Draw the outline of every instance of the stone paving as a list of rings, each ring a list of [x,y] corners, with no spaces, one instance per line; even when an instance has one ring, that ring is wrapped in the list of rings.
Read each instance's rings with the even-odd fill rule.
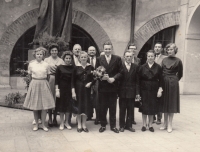
[[[142,123],[141,114],[136,111],[135,114],[137,125],[133,125],[137,132],[133,133],[126,130],[124,133],[117,134],[109,130],[109,126],[107,126],[107,130],[103,133],[99,133],[98,128],[99,130],[100,125],[93,125],[94,121],[87,122],[87,125],[90,132],[88,133],[83,132],[79,134],[76,130],[76,126],[74,124],[72,130],[66,130],[61,131],[57,128],[51,128],[48,133],[42,130],[32,131],[32,125],[33,115],[31,111],[0,107],[0,152],[70,152],[147,152],[145,151],[154,152],[196,152],[200,151],[200,143],[199,145],[200,137],[200,96],[190,95],[185,96],[181,96],[181,113],[174,116],[173,131],[172,133],[166,133],[168,132],[159,130],[160,125],[154,124],[155,133],[149,131],[143,132],[141,131]],[[73,118],[71,123],[75,124],[75,118]],[[119,111],[117,113],[117,119],[118,120]],[[120,123],[117,120],[117,125]]]

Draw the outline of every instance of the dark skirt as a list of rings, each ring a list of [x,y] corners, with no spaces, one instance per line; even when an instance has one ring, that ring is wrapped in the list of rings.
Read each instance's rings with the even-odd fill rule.
[[[157,103],[157,91],[159,90],[155,89],[159,87],[158,86],[157,82],[151,81],[146,81],[141,83],[141,86],[147,86],[142,88],[141,89],[141,95],[142,105],[140,109],[138,110],[143,113],[141,114],[149,115],[153,115],[157,114],[158,110]]]
[[[91,88],[86,88],[85,86],[86,84],[78,80],[77,80],[75,89],[77,98],[76,105],[76,106],[78,109],[78,114],[84,114],[88,116],[88,115],[90,111],[90,106],[92,105],[89,105],[90,103]]]
[[[64,113],[68,112],[69,114],[71,111],[72,102],[71,104],[72,101],[72,96],[71,92],[65,92],[65,90],[60,90],[60,98],[56,98],[56,109],[58,112],[62,112]]]
[[[175,75],[172,75],[168,76],[164,76],[163,81],[163,92],[160,108],[159,108],[160,110],[159,111],[163,113],[180,113],[180,103],[179,86],[178,77]]]

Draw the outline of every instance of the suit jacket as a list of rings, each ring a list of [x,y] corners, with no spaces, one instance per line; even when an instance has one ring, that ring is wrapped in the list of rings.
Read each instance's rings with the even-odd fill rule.
[[[167,56],[161,54],[157,61],[154,61],[161,66],[163,59],[167,57]]]
[[[98,64],[99,66],[97,58],[96,59],[96,63],[94,69],[98,68]],[[90,63],[90,59],[89,57],[87,62]]]
[[[141,64],[141,60],[138,58],[134,56],[134,62],[131,62],[137,65],[140,65]],[[122,62],[125,62],[125,60],[123,56],[122,58]]]
[[[133,63],[131,63],[131,66],[129,72],[128,71],[124,62],[122,63],[123,67],[123,74],[121,78],[120,77],[119,93],[119,97],[122,98],[135,98],[136,94],[139,94],[139,78],[138,74],[139,66]]]
[[[122,62],[120,57],[115,55],[111,55],[111,59],[109,65],[107,62],[105,55],[103,55],[97,58],[97,67],[102,66],[106,69],[106,73],[111,77],[115,78],[115,81],[113,83],[109,83],[105,80],[99,81],[99,92],[117,92],[118,90],[118,86],[120,77],[122,76],[123,72]]]

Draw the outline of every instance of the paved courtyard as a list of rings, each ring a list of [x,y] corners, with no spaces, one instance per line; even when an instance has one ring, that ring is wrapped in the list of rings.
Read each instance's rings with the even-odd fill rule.
[[[172,134],[167,132],[159,130],[160,125],[154,124],[155,133],[149,131],[143,132],[141,131],[142,123],[141,114],[136,111],[135,114],[137,125],[133,125],[137,132],[133,133],[126,130],[124,133],[117,134],[109,130],[109,126],[107,126],[107,130],[103,133],[99,133],[98,128],[99,130],[100,125],[93,125],[94,121],[87,122],[89,133],[81,132],[83,133],[77,133],[75,125],[73,125],[73,130],[66,130],[61,131],[57,128],[51,128],[48,133],[42,130],[32,131],[32,125],[33,115],[31,111],[22,110],[3,107],[0,107],[0,152],[73,152],[148,152],[195,152],[200,151],[200,96],[194,95],[188,95],[186,96],[181,96],[181,113],[174,116],[173,130]],[[117,112],[117,128],[119,123],[118,118],[119,112]],[[75,124],[75,117],[71,122]]]

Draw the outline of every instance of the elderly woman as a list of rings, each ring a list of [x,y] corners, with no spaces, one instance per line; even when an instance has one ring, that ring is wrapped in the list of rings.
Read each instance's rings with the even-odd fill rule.
[[[71,93],[71,80],[73,68],[72,63],[72,56],[73,56],[72,52],[68,51],[64,51],[66,52],[63,52],[62,58],[65,63],[65,65],[59,65],[56,71],[55,81],[56,87],[56,97],[60,98],[59,102],[56,102],[56,109],[59,113],[60,111],[60,121],[61,121],[59,129],[62,130],[63,130],[65,126],[67,129],[71,129],[71,126],[68,124],[69,114],[71,111],[72,94]],[[66,120],[64,124],[64,115]]]
[[[181,78],[183,74],[183,69],[182,62],[179,58],[175,57],[176,54],[178,50],[177,46],[173,43],[171,43],[166,46],[166,51],[168,55],[169,56],[162,60],[163,79],[163,95],[160,110],[160,112],[164,113],[164,122],[163,126],[159,129],[163,130],[167,129],[167,130],[170,134],[172,131],[172,122],[174,114],[175,113],[180,113],[180,104],[179,85],[179,81]]]
[[[26,97],[23,107],[33,110],[34,116],[35,122],[36,120],[36,124],[33,129],[35,131],[39,130],[38,129],[38,111],[41,110],[42,110],[42,128],[44,131],[48,131],[47,127],[45,126],[46,112],[47,109],[54,108],[55,106],[54,98],[53,97],[49,84],[47,80],[49,78],[50,70],[49,66],[45,61],[44,63],[43,58],[45,54],[45,49],[41,47],[34,50],[34,56],[36,60],[32,61],[29,65],[28,69],[28,73],[29,73],[32,79]]]
[[[150,131],[154,133],[154,129],[152,125],[153,121],[153,114],[154,116],[157,112],[158,110],[157,104],[156,106],[157,97],[161,97],[162,90],[161,85],[162,71],[160,65],[154,62],[155,58],[155,54],[153,50],[151,50],[147,52],[147,63],[143,64],[139,69],[139,73],[138,71],[140,82],[140,90],[142,102],[142,114],[143,126],[141,130],[144,131],[146,131],[147,123],[147,116],[148,114],[149,121],[148,126]]]
[[[50,77],[49,82],[52,93],[54,97],[55,100],[55,74],[56,70],[59,65],[65,64],[63,60],[62,59],[58,57],[58,53],[59,49],[58,45],[55,43],[54,43],[50,45],[49,50],[50,55],[49,57],[44,59],[44,61],[48,63],[50,66]],[[54,110],[54,119],[52,123],[52,113],[53,109],[49,109],[48,112],[49,116],[49,120],[48,123],[49,127],[56,126],[57,126],[57,122],[56,118],[57,114],[56,110]]]
[[[89,132],[89,131],[86,126],[86,120],[89,113],[90,107],[89,103],[91,92],[91,88],[90,88],[92,83],[93,77],[92,71],[94,70],[93,66],[87,63],[88,58],[88,54],[86,52],[82,51],[81,50],[79,57],[80,64],[75,67],[72,76],[72,98],[76,100],[77,100],[78,114],[77,116],[78,126],[77,130],[79,133],[83,131],[85,132]]]

